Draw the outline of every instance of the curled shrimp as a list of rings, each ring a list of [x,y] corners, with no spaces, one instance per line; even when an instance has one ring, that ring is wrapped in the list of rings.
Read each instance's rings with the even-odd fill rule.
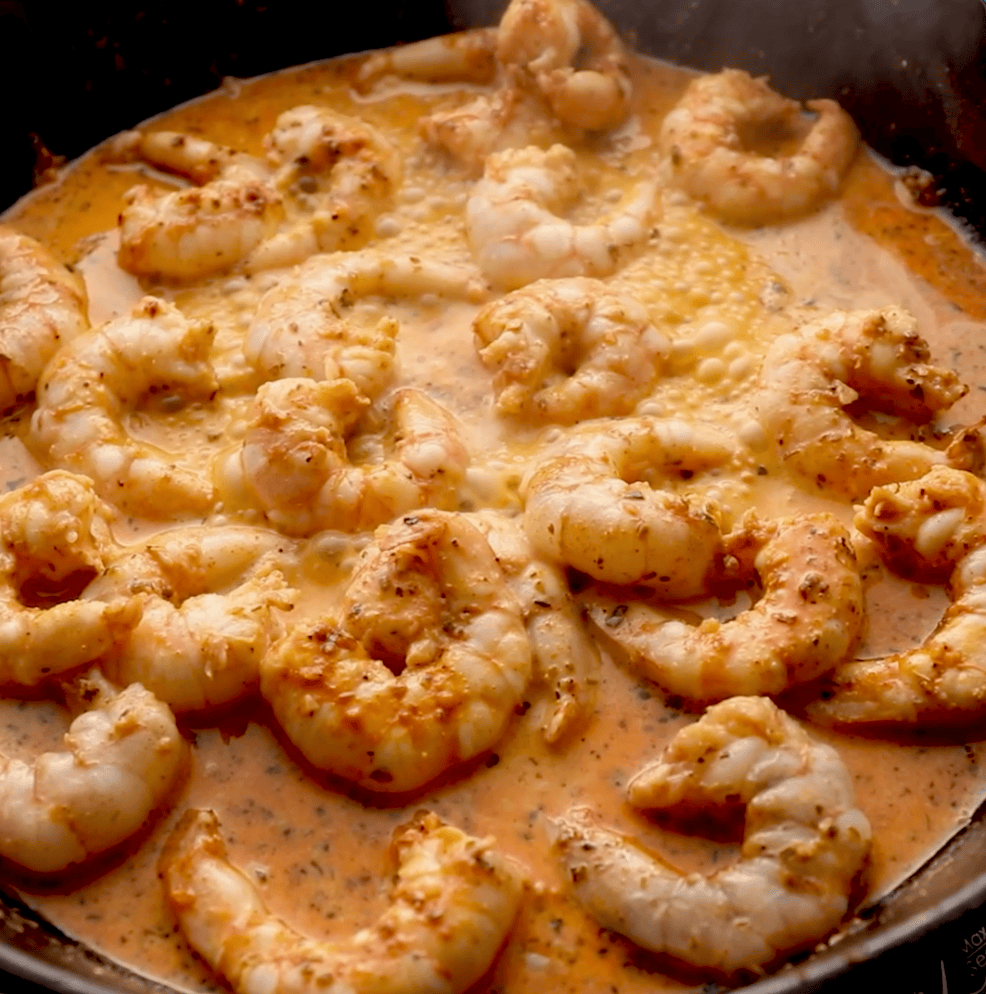
[[[493,372],[498,412],[569,424],[597,416],[628,414],[653,387],[670,352],[670,340],[654,325],[646,308],[633,298],[610,290],[603,282],[587,278],[539,281],[486,305],[474,319],[473,330],[481,362]]]
[[[397,322],[385,317],[371,333],[358,329],[347,317],[358,298],[374,295],[416,297],[427,293],[454,299],[474,299],[481,292],[473,271],[465,267],[426,260],[416,256],[389,256],[367,251],[316,256],[297,268],[291,277],[271,289],[262,297],[245,342],[245,356],[265,378],[306,377],[317,379],[349,378],[370,399],[375,398],[393,377]]]
[[[781,221],[804,214],[835,193],[855,154],[859,136],[851,119],[834,100],[811,100],[805,105],[817,118],[793,155],[763,155],[748,145],[758,133],[776,139],[778,132],[795,136],[801,112],[800,104],[771,91],[764,78],[755,78],[740,70],[727,69],[717,74],[701,76],[691,82],[680,102],[663,120],[659,139],[662,152],[669,158],[674,181],[694,198],[704,201],[717,216],[730,223],[752,225]]]
[[[292,378],[262,384],[255,402],[255,414],[247,426],[243,443],[222,465],[220,491],[232,494],[231,504],[246,502],[259,506],[268,522],[287,535],[307,535],[326,529],[353,531],[371,529],[401,514],[426,506],[455,510],[459,501],[458,491],[470,459],[453,416],[446,409],[420,391],[403,387],[364,414],[367,403],[351,381]],[[375,420],[380,426],[375,435],[369,430],[351,443],[353,451],[362,450],[364,459],[353,458],[346,446],[358,423],[371,430]]]
[[[36,241],[4,225],[0,225],[0,413],[7,412],[32,395],[40,375],[61,344],[72,339],[88,328],[88,300],[84,282],[79,275],[61,264]]]
[[[971,474],[939,465],[917,480],[874,488],[854,518],[857,529],[873,541],[890,566],[908,579],[926,582],[946,582],[951,603],[934,632],[919,647],[880,658],[849,661],[836,668],[818,700],[807,706],[810,718],[830,724],[919,726],[950,725],[980,720],[986,712],[986,484]]]
[[[977,469],[983,465],[983,442],[976,430],[959,430],[945,451],[910,439],[886,440],[854,423],[843,408],[861,399],[869,406],[920,423],[928,422],[968,392],[953,372],[928,364],[929,346],[918,333],[915,318],[899,307],[886,307],[879,310],[834,312],[806,325],[796,334],[780,336],[771,344],[764,359],[754,403],[768,438],[775,439],[781,461],[796,477],[831,492],[858,499],[877,485],[920,476],[936,464],[947,464],[963,469]]]
[[[65,737],[65,751],[44,753],[30,764],[0,756],[0,855],[33,873],[46,874],[66,870],[115,847],[142,829],[177,783],[187,762],[188,748],[177,729],[170,709],[137,683],[117,692],[96,673],[82,680],[76,691],[89,708],[73,720]]]
[[[533,653],[536,680],[548,688],[553,700],[541,722],[542,735],[548,744],[554,745],[564,741],[576,730],[586,725],[595,705],[600,666],[599,649],[587,636],[581,621],[581,611],[572,596],[563,571],[557,566],[536,557],[519,520],[486,509],[469,516],[486,537],[500,566],[521,604]]]
[[[282,113],[264,142],[265,160],[191,135],[174,132],[126,133],[116,140],[116,155],[134,157],[189,179],[196,187],[160,194],[141,184],[128,192],[121,216],[120,266],[135,274],[183,280],[207,276],[240,264],[249,272],[296,263],[316,252],[356,247],[369,236],[369,223],[385,207],[403,172],[399,154],[389,141],[367,123],[322,107],[303,105]]]
[[[175,306],[155,297],[145,297],[130,313],[80,335],[60,350],[39,381],[37,408],[31,420],[30,442],[44,460],[91,476],[100,495],[130,513],[157,519],[204,512],[212,507],[213,495],[211,484],[191,470],[176,464],[171,455],[131,436],[125,424],[126,415],[146,404],[151,397],[162,410],[174,411],[183,404],[211,400],[219,387],[209,357],[214,334],[213,325],[187,319]]]
[[[617,646],[640,671],[671,693],[694,701],[707,702],[741,694],[778,694],[795,684],[814,679],[850,657],[859,639],[864,617],[862,583],[848,532],[833,515],[822,513],[762,522],[751,515],[726,543],[726,558],[734,558],[739,578],[762,585],[762,597],[751,607],[725,623],[709,617],[696,626],[660,606],[596,595],[586,597],[588,615],[607,644]]]
[[[89,479],[62,471],[52,471],[0,498],[0,684],[37,685],[47,678],[96,660],[124,639],[139,617],[139,607],[128,598],[114,598],[98,605],[76,599],[86,581],[102,570],[118,549],[109,527],[115,512],[97,496]]]
[[[497,55],[500,62],[519,71],[543,98],[556,116],[565,123],[589,130],[611,129],[621,123],[629,115],[632,92],[626,50],[612,26],[588,0],[511,0],[502,17],[497,34]]]
[[[524,526],[535,552],[549,561],[571,566],[598,580],[624,585],[637,584],[652,588],[661,596],[680,599],[703,595],[723,550],[718,508],[710,503],[656,488],[647,479],[666,483],[675,472],[692,472],[726,463],[734,452],[726,436],[709,426],[675,420],[641,417],[591,423],[573,429],[534,465],[522,488],[525,499]]]
[[[483,753],[503,738],[531,675],[531,652],[521,609],[483,535],[461,515],[426,509],[381,527],[360,556],[337,612],[292,629],[261,661],[261,691],[288,737],[313,765],[376,791],[401,792],[419,788],[453,765]]]
[[[649,181],[639,183],[631,199],[607,219],[588,225],[576,225],[559,215],[580,196],[575,153],[564,145],[554,145],[546,151],[534,146],[493,153],[486,161],[483,177],[477,182],[466,204],[466,224],[470,244],[480,270],[491,283],[502,289],[513,290],[543,277],[604,276],[614,272],[627,253],[649,239],[656,185]]]
[[[481,85],[492,82],[497,70],[495,54],[496,30],[487,28],[459,32],[433,37],[371,53],[364,59],[356,76],[356,86],[362,93],[387,76],[429,83],[469,82]]]
[[[553,822],[554,848],[566,870],[576,896],[604,927],[614,930],[641,946],[722,976],[758,970],[780,957],[824,939],[848,914],[853,886],[868,857],[872,829],[854,800],[852,779],[835,749],[812,739],[801,726],[764,697],[736,697],[709,708],[700,720],[678,732],[660,759],[636,774],[627,786],[628,798],[633,807],[673,811],[677,808],[720,809],[739,802],[745,806],[745,831],[740,861],[708,876],[683,874],[624,835],[596,826],[588,810],[578,807]]]
[[[273,532],[240,526],[192,526],[170,530],[118,556],[83,592],[84,599],[99,602],[125,595],[140,606],[141,616],[130,632],[102,660],[102,670],[117,684],[141,683],[176,712],[196,711],[231,703],[257,686],[260,658],[284,631],[277,610],[290,610],[296,592],[289,587],[277,565],[278,555],[286,551],[285,539]]]
[[[398,862],[387,909],[377,922],[344,940],[333,942],[304,937],[268,911],[254,882],[230,861],[213,811],[189,810],[167,840],[159,865],[167,900],[189,945],[239,994],[309,994],[334,989],[359,994],[461,994],[489,969],[517,918],[524,880],[518,867],[492,849],[492,840],[469,836],[425,811],[395,830],[392,852]]]
[[[116,138],[113,152],[119,157],[136,158],[189,179],[196,186],[162,193],[141,183],[127,191],[120,217],[119,266],[132,274],[189,281],[225,271],[248,256],[257,246],[274,235],[285,216],[283,198],[272,185],[270,167],[257,157],[184,133],[165,131],[148,133],[126,132]]]

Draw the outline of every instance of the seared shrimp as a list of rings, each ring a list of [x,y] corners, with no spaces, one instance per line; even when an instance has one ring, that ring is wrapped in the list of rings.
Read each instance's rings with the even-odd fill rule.
[[[538,556],[578,569],[598,580],[624,585],[639,584],[654,589],[661,596],[680,599],[703,595],[723,550],[717,507],[655,488],[646,479],[669,477],[676,472],[691,472],[727,463],[733,451],[728,438],[713,427],[681,421],[644,417],[589,423],[571,430],[550,452],[537,461],[523,488],[525,499],[525,529]]]
[[[356,77],[357,88],[363,91],[387,76],[429,83],[469,82],[481,85],[493,81],[497,68],[495,55],[496,39],[495,29],[474,29],[425,39],[369,54],[362,63]]]
[[[397,864],[388,907],[376,923],[339,942],[320,941],[302,936],[267,910],[256,886],[246,874],[230,863],[214,812],[192,810],[185,813],[166,844],[159,866],[168,902],[189,945],[239,994],[312,994],[332,990],[354,994],[461,994],[489,969],[514,924],[524,885],[520,869],[493,849],[491,840],[473,838],[425,811],[396,829],[392,848]]]
[[[265,141],[266,160],[177,132],[125,133],[116,140],[116,154],[136,157],[199,184],[194,188],[160,194],[141,184],[129,191],[121,218],[120,266],[135,274],[187,280],[221,272],[241,262],[248,272],[296,263],[316,252],[354,247],[367,238],[368,224],[385,206],[401,178],[402,168],[398,151],[369,124],[325,108],[305,105],[283,112]]]
[[[875,488],[856,515],[855,524],[862,533],[872,539],[890,566],[908,579],[929,582],[947,581],[951,603],[936,630],[919,647],[880,658],[852,661],[836,668],[820,699],[808,706],[810,717],[832,724],[875,724],[918,726],[979,721],[986,712],[986,484],[971,474],[946,467],[936,467],[917,480]]]
[[[588,0],[512,0],[501,18],[497,34],[497,57],[503,65],[519,70],[541,96],[560,120],[580,128],[598,130],[614,128],[629,115],[632,92],[626,52],[613,27]]]
[[[65,737],[66,751],[41,754],[32,764],[0,756],[0,855],[34,873],[45,874],[66,870],[118,845],[141,829],[172,790],[184,770],[188,751],[169,709],[138,683],[117,692],[96,674],[82,680],[77,692],[90,706],[72,722]]]
[[[191,527],[169,530],[117,557],[83,592],[84,599],[98,602],[128,596],[141,608],[140,620],[114,650],[105,654],[101,667],[110,679],[121,684],[140,682],[176,712],[196,711],[233,702],[257,686],[260,658],[284,631],[277,609],[290,610],[294,595],[276,564],[287,543],[277,533],[245,527]]]
[[[209,357],[215,328],[205,322],[189,320],[174,306],[154,297],[145,297],[131,313],[84,333],[62,348],[47,368],[38,386],[38,405],[31,422],[30,440],[41,459],[91,476],[100,495],[130,513],[157,519],[206,512],[213,504],[212,486],[196,473],[175,463],[170,455],[132,437],[125,426],[125,415],[153,396],[156,403],[174,411],[177,403],[209,401],[217,391],[217,382]]]
[[[745,144],[759,131],[765,139],[783,132],[794,137],[801,112],[800,104],[771,91],[764,78],[754,78],[742,70],[727,69],[717,74],[702,76],[692,81],[680,102],[664,119],[659,138],[662,151],[669,158],[674,181],[693,197],[707,203],[712,212],[725,221],[743,225],[755,225],[785,220],[808,212],[835,192],[854,157],[859,136],[850,117],[832,100],[811,100],[805,105],[817,118],[795,152],[789,155],[763,155]]]
[[[327,529],[354,531],[371,529],[403,513],[428,506],[452,510],[458,505],[458,490],[470,460],[453,415],[427,395],[410,387],[399,390],[365,415],[366,401],[350,380],[317,381],[303,378],[277,380],[261,386],[241,447],[222,463],[220,490],[232,494],[231,505],[243,502],[259,506],[267,520],[282,533],[301,536]],[[375,437],[365,434],[357,441],[370,458],[351,463],[347,445],[358,423],[369,429],[375,419],[383,423]]]
[[[488,157],[483,176],[477,183],[466,205],[466,223],[470,244],[480,270],[491,283],[502,289],[516,289],[542,277],[603,276],[613,273],[627,253],[649,239],[656,186],[648,180],[639,184],[631,199],[609,218],[590,225],[578,226],[558,215],[578,199],[579,188],[574,151],[556,144],[546,151],[533,146],[496,153]]]
[[[99,605],[76,600],[76,593],[110,561],[118,548],[109,526],[115,512],[97,496],[89,479],[62,471],[52,471],[0,498],[0,684],[35,685],[50,677],[97,659],[125,638],[139,617],[139,607],[128,598],[115,598]]]
[[[162,193],[142,184],[128,190],[120,217],[120,247],[118,255],[119,265],[132,274],[182,280],[199,278],[224,271],[244,259],[254,248],[273,235],[284,218],[284,199],[271,183],[271,170],[263,160],[195,136],[168,131],[146,133],[125,132],[114,141],[116,155],[134,157],[191,180],[194,187]]]
[[[541,723],[542,735],[549,744],[557,744],[589,720],[595,704],[600,666],[599,648],[588,636],[581,621],[581,612],[571,595],[564,573],[559,567],[536,557],[520,521],[489,510],[475,513],[469,517],[486,537],[506,578],[521,603],[533,652],[536,679],[550,690],[553,701]]]
[[[37,241],[0,224],[0,413],[6,413],[31,395],[44,368],[62,343],[72,339],[88,328],[88,300],[84,282],[80,276],[61,264]]]
[[[673,694],[704,703],[740,694],[779,694],[791,685],[811,680],[849,658],[858,641],[864,616],[862,584],[847,530],[832,515],[821,513],[762,522],[751,516],[727,543],[726,556],[736,559],[739,576],[749,583],[759,581],[764,593],[753,606],[725,623],[709,617],[695,627],[671,611],[642,602],[587,595],[588,615],[605,641],[618,647],[638,670]]]
[[[531,652],[521,609],[484,537],[464,516],[425,509],[379,528],[361,555],[337,612],[293,629],[273,647],[261,664],[261,689],[288,737],[313,765],[377,791],[400,792],[419,788],[453,765],[479,755],[496,744],[506,732],[531,676]]]
[[[843,408],[862,398],[869,406],[923,424],[961,398],[968,390],[953,372],[928,364],[929,350],[911,314],[895,306],[876,310],[832,313],[805,326],[796,334],[780,336],[771,344],[764,359],[754,403],[767,437],[775,440],[781,460],[797,477],[830,492],[858,499],[879,484],[918,477],[937,464],[948,464],[965,470],[983,466],[983,443],[977,431],[960,431],[945,451],[911,440],[886,440],[854,424]]]
[[[569,424],[594,417],[629,413],[654,385],[671,350],[668,338],[654,325],[646,308],[632,297],[609,290],[601,281],[585,278],[539,281],[485,306],[474,320],[473,329],[480,358],[487,369],[493,372],[498,412]]]
[[[318,256],[299,266],[292,276],[265,293],[258,306],[256,316],[246,335],[245,356],[266,378],[309,377],[320,380],[344,377],[353,381],[362,393],[373,400],[393,377],[397,322],[386,317],[373,332],[360,331],[346,317],[357,298],[375,295],[413,297],[429,293],[454,299],[475,299],[481,291],[473,271],[461,266],[427,261],[416,256],[387,256],[369,251]]]
[[[854,800],[852,778],[834,748],[813,740],[800,725],[764,697],[736,697],[709,708],[703,718],[677,733],[660,759],[635,775],[628,785],[628,799],[636,808],[672,810],[679,807],[716,809],[740,802],[745,806],[745,833],[740,861],[707,877],[682,873],[622,835],[595,825],[587,809],[577,808],[553,822],[554,848],[567,870],[575,895],[601,924],[649,950],[664,953],[718,975],[732,975],[742,970],[755,971],[780,957],[821,940],[847,916],[853,884],[867,860],[871,837],[870,824]]]

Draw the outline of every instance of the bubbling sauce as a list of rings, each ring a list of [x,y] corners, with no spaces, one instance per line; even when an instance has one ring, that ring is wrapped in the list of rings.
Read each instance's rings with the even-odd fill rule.
[[[582,732],[554,748],[545,747],[537,726],[550,703],[536,692],[497,750],[402,804],[355,796],[308,766],[279,732],[265,704],[254,702],[186,727],[194,743],[193,769],[173,807],[128,851],[75,881],[22,885],[27,901],[66,933],[152,977],[193,992],[214,989],[218,981],[184,944],[165,905],[155,863],[164,837],[186,807],[215,808],[234,861],[254,878],[273,912],[312,936],[343,937],[371,922],[384,909],[387,849],[394,827],[424,807],[470,833],[495,836],[498,848],[525,863],[534,883],[511,939],[479,991],[651,992],[680,989],[685,981],[654,971],[623,941],[600,929],[571,898],[548,846],[545,819],[583,802],[684,870],[704,871],[737,854],[736,844],[693,836],[640,818],[624,805],[623,785],[692,716],[672,708],[655,687],[605,658],[595,713]],[[894,175],[863,150],[850,170],[840,197],[802,221],[754,230],[725,229],[683,200],[668,200],[649,249],[607,280],[640,300],[673,331],[671,366],[639,411],[711,417],[740,432],[747,426],[744,404],[768,341],[800,314],[901,303],[914,313],[938,363],[958,370],[973,389],[948,417],[967,424],[981,416],[986,374],[986,275],[979,260],[939,216],[912,208],[896,196]],[[140,167],[113,163],[99,147],[8,211],[5,222],[38,239],[85,275],[93,324],[121,315],[149,291],[217,325],[214,359],[228,395],[209,409],[136,419],[129,429],[208,473],[212,460],[238,436],[249,394],[237,392],[237,348],[258,301],[277,274],[217,276],[187,287],[139,281],[116,266],[117,218],[124,193],[138,180],[166,190],[177,181]],[[192,133],[255,154],[280,112],[310,102],[363,118],[386,133],[404,156],[405,176],[392,208],[377,220],[374,248],[471,265],[463,208],[474,180],[424,150],[416,122],[428,111],[472,97],[474,87],[392,83],[362,95],[352,84],[361,59],[349,57],[240,83],[166,113],[149,126]],[[875,841],[866,888],[871,901],[898,884],[959,828],[980,801],[986,782],[982,744],[879,740],[814,729],[839,750],[855,779],[859,803],[873,825]],[[406,301],[370,297],[354,305],[354,320],[369,327],[386,314],[400,321],[399,384],[422,388],[454,412],[485,469],[475,480],[473,502],[513,511],[525,462],[547,430],[494,415],[488,375],[477,358],[470,327],[477,306],[429,299]],[[630,119],[611,135],[576,144],[586,218],[606,212],[653,165],[658,124],[689,82],[684,70],[634,57],[634,108]],[[906,584],[879,570],[868,586],[869,625],[862,654],[877,655],[916,644],[935,626],[945,603],[939,588]],[[707,492],[729,505],[736,519],[753,506],[766,516],[826,508],[850,524],[852,507],[792,487],[753,432],[751,446],[766,468],[715,478]],[[57,704],[12,698],[0,701],[3,751],[28,759],[59,744],[67,719]],[[309,542],[290,580],[303,591],[295,616],[314,616],[337,595],[354,547],[330,537]],[[28,417],[11,417],[0,445],[0,474],[9,489],[41,471],[22,443]],[[131,520],[120,526],[119,538],[137,538],[162,526]]]

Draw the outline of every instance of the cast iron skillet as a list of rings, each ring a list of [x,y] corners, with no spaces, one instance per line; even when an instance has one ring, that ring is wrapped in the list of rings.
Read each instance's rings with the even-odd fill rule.
[[[250,0],[159,0],[155,3],[51,4],[37,0],[0,0],[0,91],[4,99],[4,149],[0,157],[0,208],[30,189],[37,143],[71,159],[106,137],[182,101],[215,88],[224,76],[246,77],[324,57],[421,38],[455,29],[496,23],[504,2],[487,0],[377,0],[363,12],[330,3],[317,6],[286,0],[268,4]],[[967,223],[974,238],[986,236],[986,16],[980,0],[739,0],[597,0],[604,12],[645,52],[708,72],[729,65],[769,75],[777,90],[798,98],[833,96],[854,116],[867,142],[896,164],[921,166],[935,174],[944,204]],[[986,809],[978,810],[969,826],[907,883],[865,913],[841,941],[745,989],[751,994],[836,994],[873,989],[978,994],[986,977],[986,884]],[[47,989],[74,994],[147,994],[169,990],[103,960],[37,920],[15,897],[0,893],[0,992]]]

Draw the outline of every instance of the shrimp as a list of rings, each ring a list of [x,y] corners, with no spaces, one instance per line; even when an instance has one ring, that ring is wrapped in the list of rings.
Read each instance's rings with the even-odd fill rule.
[[[671,348],[668,338],[654,325],[646,308],[632,297],[609,290],[603,282],[587,278],[539,281],[485,306],[474,320],[473,329],[481,362],[493,372],[498,412],[569,424],[598,416],[628,414],[649,391],[660,375]]]
[[[713,504],[655,489],[644,479],[718,466],[728,461],[733,450],[726,436],[709,426],[670,419],[642,417],[590,423],[572,430],[535,465],[523,484],[526,532],[536,553],[552,562],[574,567],[596,579],[621,585],[638,584],[652,588],[662,597],[683,599],[704,594],[723,551],[718,508]]]
[[[261,691],[290,740],[313,765],[376,791],[405,792],[424,786],[451,766],[486,752],[504,736],[531,676],[531,651],[522,612],[485,538],[464,516],[428,509],[381,526],[361,554],[338,609],[312,622],[295,627],[271,649],[261,663]]]
[[[627,54],[613,27],[588,0],[511,0],[501,19],[497,34],[497,57],[503,65],[517,69],[545,100],[555,115],[565,123],[589,130],[608,130],[620,124],[629,115],[632,93]]]
[[[191,470],[176,464],[170,455],[130,436],[124,417],[151,397],[161,410],[174,411],[179,404],[211,400],[219,387],[209,357],[214,334],[213,326],[201,321],[189,321],[175,306],[155,297],[145,297],[131,313],[84,333],[62,348],[46,369],[38,386],[38,404],[31,421],[30,442],[42,459],[91,476],[100,495],[129,513],[156,518],[206,512],[214,504],[211,484]]]
[[[888,441],[854,424],[843,408],[862,398],[871,406],[919,423],[927,422],[969,391],[952,371],[928,364],[929,346],[918,333],[915,318],[899,307],[886,307],[879,310],[834,312],[804,326],[797,334],[780,336],[770,345],[764,360],[754,404],[768,438],[775,438],[781,460],[802,481],[851,498],[859,498],[879,484],[918,477],[938,463],[974,471],[983,465],[983,441],[976,429],[958,430],[947,449],[940,451],[927,444],[905,439]]]
[[[636,774],[627,786],[628,799],[635,808],[671,810],[684,807],[718,809],[739,802],[745,806],[745,833],[739,861],[710,875],[683,874],[621,834],[595,825],[589,811],[580,807],[553,821],[553,842],[577,897],[604,927],[614,930],[646,949],[665,954],[721,976],[758,971],[781,956],[820,941],[846,917],[854,884],[868,857],[871,839],[870,823],[854,801],[852,779],[835,749],[812,739],[801,726],[764,697],[736,697],[709,708],[699,721],[679,731],[661,758]]]
[[[34,874],[50,874],[69,869],[115,847],[142,829],[177,784],[187,764],[188,748],[177,729],[171,711],[138,683],[117,692],[96,673],[84,678],[77,689],[89,708],[73,720],[65,737],[66,751],[44,753],[31,764],[0,755],[0,855]]]
[[[358,298],[373,295],[417,297],[426,293],[471,301],[481,293],[474,272],[466,267],[424,260],[416,256],[387,256],[368,251],[317,256],[298,267],[291,278],[275,286],[262,297],[245,341],[245,356],[265,378],[309,377],[321,380],[344,377],[353,381],[362,393],[373,400],[394,376],[396,321],[385,317],[372,333],[358,330],[346,317]]]
[[[801,105],[772,91],[764,78],[755,78],[740,70],[727,69],[717,74],[701,76],[691,82],[680,102],[663,120],[659,138],[661,150],[669,159],[673,181],[693,197],[706,203],[712,212],[726,222],[741,225],[757,225],[790,219],[813,210],[821,201],[835,193],[856,152],[859,137],[852,120],[833,99],[808,100],[806,107],[818,116],[793,154],[772,156],[755,151],[757,136],[763,142],[783,136],[797,137]]]
[[[301,536],[327,529],[354,531],[372,529],[396,516],[426,506],[455,510],[469,457],[452,414],[421,391],[403,387],[364,415],[367,403],[350,380],[317,381],[299,378],[278,380],[262,385],[256,397],[254,418],[248,424],[242,445],[222,464],[220,489],[234,496],[230,503],[245,501],[259,506],[268,521],[283,533]],[[353,449],[377,449],[366,461],[351,462],[346,443],[361,420],[369,428],[375,418],[384,424],[374,439],[368,433],[353,442]]]
[[[377,922],[336,943],[304,937],[268,911],[254,882],[230,862],[214,812],[190,809],[183,817],[166,843],[159,865],[167,900],[188,943],[238,994],[314,994],[332,989],[357,994],[458,994],[471,987],[491,966],[517,918],[524,883],[521,868],[492,849],[492,840],[472,837],[425,811],[395,830],[392,852],[398,862],[387,908]]]
[[[551,690],[553,701],[541,723],[541,733],[549,745],[559,744],[587,723],[593,712],[599,679],[600,659],[598,647],[587,636],[581,621],[581,612],[571,595],[564,573],[556,566],[536,557],[519,521],[487,509],[471,515],[471,519],[486,537],[508,581],[521,603],[533,652],[536,679]]]
[[[356,76],[356,88],[361,92],[365,92],[386,76],[429,83],[470,82],[479,85],[493,82],[497,68],[495,55],[496,39],[495,29],[476,29],[426,39],[371,53],[364,60]]]
[[[56,469],[0,498],[0,684],[36,685],[51,677],[94,661],[123,639],[139,618],[139,607],[127,598],[113,598],[104,603],[90,604],[75,598],[86,581],[101,571],[118,548],[110,530],[114,510],[97,496],[89,479]]]
[[[272,237],[285,217],[283,196],[273,186],[270,167],[261,159],[191,135],[168,131],[146,133],[124,132],[113,142],[113,154],[120,158],[135,157],[191,180],[197,186],[163,193],[140,184],[127,191],[120,217],[119,266],[136,275],[187,281],[223,272],[247,257],[259,244]]]
[[[82,593],[83,600],[99,602],[121,596],[132,598],[141,608],[141,619],[102,661],[102,669],[112,681],[123,684],[139,682],[177,712],[198,711],[234,702],[257,686],[259,660],[284,630],[276,609],[290,610],[297,592],[289,587],[277,565],[278,555],[287,552],[288,543],[276,533],[240,526],[190,526],[167,531],[117,557]]]
[[[466,224],[470,245],[482,274],[497,288],[512,290],[544,277],[603,276],[613,273],[629,251],[646,242],[650,235],[656,188],[651,180],[639,183],[631,199],[617,212],[596,224],[578,226],[557,214],[574,203],[580,192],[575,153],[568,147],[555,144],[546,151],[534,146],[495,153],[488,157],[483,176],[477,183],[466,204]]]
[[[0,413],[8,412],[32,395],[40,375],[61,344],[74,338],[88,328],[88,300],[84,282],[78,274],[61,264],[36,241],[4,225],[0,225]]]
[[[939,465],[917,480],[875,488],[856,514],[855,527],[873,541],[890,566],[909,579],[930,582],[946,581],[951,602],[936,630],[917,648],[880,658],[850,661],[836,668],[820,699],[807,706],[811,719],[841,725],[949,726],[981,720],[986,711],[986,484],[971,474]]]
[[[696,626],[657,606],[590,594],[587,599],[588,616],[606,642],[625,652],[634,666],[669,692],[694,701],[707,702],[741,694],[779,694],[793,684],[811,680],[850,657],[858,641],[864,619],[862,584],[848,532],[833,515],[822,513],[763,522],[751,515],[727,542],[726,555],[737,560],[740,576],[763,586],[763,595],[755,605],[724,624],[710,617]]]
[[[403,172],[399,152],[369,124],[323,107],[303,105],[282,113],[264,140],[264,160],[206,140],[176,132],[126,133],[115,142],[115,155],[139,158],[198,183],[198,187],[160,194],[141,184],[128,192],[121,216],[120,266],[135,274],[187,280],[222,272],[240,263],[249,272],[294,264],[316,252],[355,247],[368,238],[368,223],[385,207]]]

